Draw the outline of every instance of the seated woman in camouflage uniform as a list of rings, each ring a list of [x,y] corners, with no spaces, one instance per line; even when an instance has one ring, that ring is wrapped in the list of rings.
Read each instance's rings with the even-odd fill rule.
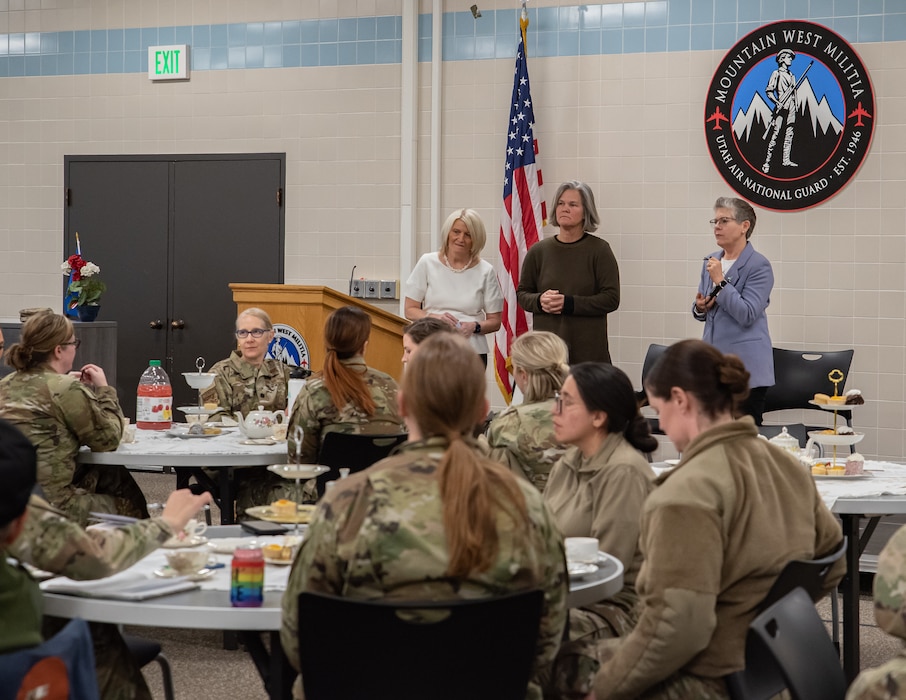
[[[268,314],[261,309],[253,307],[240,312],[236,320],[237,349],[232,351],[229,358],[215,363],[210,371],[217,375],[213,386],[204,392],[205,402],[216,401],[219,412],[227,413],[231,419],[237,411],[244,416],[261,406],[266,411],[285,411],[287,406],[289,367],[279,360],[266,358],[268,347],[274,336],[273,324]],[[271,473],[264,467],[236,468],[237,482],[237,509],[240,515],[250,506],[265,505],[278,498],[291,497],[293,490],[285,479]],[[217,470],[207,470],[208,475],[215,484],[219,476]]]
[[[484,367],[468,343],[454,334],[438,334],[424,341],[404,374],[400,396],[401,411],[408,426],[410,439],[396,454],[336,484],[321,500],[293,567],[283,601],[282,645],[292,666],[299,668],[297,600],[301,591],[315,591],[366,599],[379,599],[392,593],[395,598],[437,600],[480,597],[536,588],[546,592],[536,659],[536,672],[545,670],[555,655],[564,626],[567,587],[562,540],[536,489],[500,465],[480,456],[471,437],[473,425],[487,412]],[[529,685],[529,697],[541,698],[537,682]]]
[[[187,488],[171,492],[160,516],[113,528],[109,527],[84,529],[38,496],[32,495],[28,503],[27,516],[22,534],[8,550],[8,554],[21,562],[77,580],[92,580],[114,575],[142,559],[184,528],[187,523],[211,498],[210,494],[193,495]],[[117,625],[91,622],[90,627],[94,645],[96,670],[101,697],[105,700],[151,700],[152,696],[141,671],[125,643]],[[66,619],[45,617],[43,631],[45,639],[51,637],[67,623]]]
[[[512,345],[511,352],[514,380],[524,397],[523,403],[510,406],[490,423],[487,434],[491,458],[507,466],[516,473],[527,478],[543,493],[552,467],[566,451],[566,446],[559,443],[554,434],[553,418],[554,398],[568,372],[568,350],[564,342],[555,334],[544,331],[531,331],[517,338]]]
[[[244,416],[261,406],[267,411],[284,411],[287,407],[287,391],[289,376],[289,367],[279,360],[266,358],[268,347],[274,336],[273,324],[268,314],[261,309],[253,307],[242,311],[236,320],[237,349],[232,351],[229,358],[215,363],[209,372],[216,374],[214,386],[204,392],[204,401],[216,401],[218,408],[232,416],[239,411]]]
[[[75,372],[71,372],[79,341],[75,337],[72,323],[62,315],[45,312],[29,317],[21,328],[21,339],[6,350],[6,361],[17,370],[0,381],[0,415],[20,429],[38,450],[38,482],[49,502],[84,526],[90,512],[97,511],[143,518],[148,516],[145,498],[130,473],[122,466],[76,465],[76,456],[82,444],[101,452],[117,450],[123,430],[123,417],[114,388],[109,386],[103,368],[88,363]]]
[[[322,371],[309,379],[300,391],[294,403],[288,427],[288,452],[290,460],[308,464],[316,464],[323,436],[329,432],[376,434],[389,434],[405,432],[405,425],[398,413],[396,397],[398,387],[393,377],[365,365],[364,355],[371,329],[371,319],[365,312],[355,307],[347,306],[336,310],[328,317],[325,328],[326,355]],[[303,434],[302,445],[297,445],[294,438],[295,427],[301,427]]]
[[[625,635],[631,631],[637,620],[635,581],[642,564],[642,553],[639,546],[639,519],[643,503],[652,489],[655,475],[644,455],[656,449],[658,443],[649,431],[648,423],[640,414],[632,384],[624,372],[610,364],[590,362],[573,365],[555,401],[553,421],[556,439],[572,446],[552,470],[543,496],[564,537],[593,537],[599,540],[599,549],[618,558],[624,566],[624,587],[617,595],[588,607],[570,611],[570,645],[565,645],[557,661],[554,680],[559,693],[579,691],[582,696],[588,692],[596,665],[596,640]]]
[[[403,329],[403,354],[401,360],[405,368],[406,364],[417,351],[418,346],[427,338],[436,333],[441,332],[455,333],[455,329],[448,323],[440,319],[429,316],[415,320]]]
[[[824,504],[812,478],[790,454],[761,439],[751,416],[734,419],[739,404],[748,394],[749,374],[740,359],[699,340],[684,340],[668,348],[646,378],[645,390],[666,434],[683,456],[678,466],[659,477],[641,512],[640,542],[645,558],[635,584],[640,598],[638,623],[628,636],[599,643],[600,668],[593,684],[596,699],[725,700],[728,696],[724,676],[744,668],[746,632],[760,604],[785,565],[792,559],[814,559],[840,547],[842,528]],[[827,574],[823,596],[837,586],[847,565],[842,557]]]
[[[899,529],[887,543],[879,555],[873,584],[874,614],[878,627],[901,640],[906,640],[906,563],[906,526]],[[901,643],[899,651],[893,658],[877,667],[865,669],[860,673],[849,688],[846,696],[847,700],[886,700],[906,697],[906,650]]]

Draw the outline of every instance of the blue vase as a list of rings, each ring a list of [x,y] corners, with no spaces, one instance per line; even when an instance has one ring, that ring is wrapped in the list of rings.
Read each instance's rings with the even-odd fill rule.
[[[93,322],[96,320],[100,307],[99,305],[85,305],[83,306],[77,306],[76,308],[80,322]]]

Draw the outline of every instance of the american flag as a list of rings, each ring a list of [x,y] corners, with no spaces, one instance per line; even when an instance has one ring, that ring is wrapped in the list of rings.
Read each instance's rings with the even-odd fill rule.
[[[542,173],[537,161],[538,143],[534,136],[535,124],[525,49],[528,20],[524,9],[516,58],[514,82],[508,126],[502,209],[499,240],[500,262],[497,274],[504,296],[504,305],[501,328],[496,332],[494,362],[498,386],[508,403],[512,400],[513,387],[509,370],[510,347],[515,338],[531,329],[531,315],[520,308],[516,300],[516,295],[521,267],[528,249],[540,239],[542,228],[546,222],[546,207],[542,191]]]

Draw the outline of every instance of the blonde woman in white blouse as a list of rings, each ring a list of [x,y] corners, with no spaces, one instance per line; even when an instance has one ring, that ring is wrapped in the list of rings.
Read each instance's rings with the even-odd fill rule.
[[[503,306],[503,298],[494,268],[479,256],[486,243],[485,227],[478,213],[470,209],[459,209],[450,214],[441,229],[443,244],[439,252],[422,255],[405,284],[405,317],[412,321],[428,316],[440,319],[448,323],[467,339],[486,364],[489,347],[485,336],[500,329]]]

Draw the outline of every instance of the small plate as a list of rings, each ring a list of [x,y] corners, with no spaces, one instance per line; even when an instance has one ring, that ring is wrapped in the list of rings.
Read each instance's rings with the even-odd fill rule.
[[[291,516],[287,517],[282,516],[278,516],[270,506],[255,506],[246,509],[245,513],[254,518],[284,524],[305,524],[309,523],[316,506],[309,504],[297,504],[297,514],[295,518]]]
[[[278,443],[272,438],[269,437],[265,438],[251,438],[242,440],[239,444],[245,445],[249,445],[266,446],[275,445]]]
[[[291,463],[289,464],[276,464],[267,466],[267,470],[287,479],[311,479],[330,471],[330,467],[322,465],[312,464],[299,464]]]
[[[664,463],[671,467],[675,467],[679,464],[681,460],[679,459],[666,459],[665,458]]]
[[[567,562],[567,567],[569,578],[572,580],[581,579],[593,573],[597,572],[598,568],[596,564],[580,562]]]
[[[248,537],[227,537],[225,538],[213,538],[207,543],[209,548],[215,553],[222,554],[232,555],[237,547],[242,546],[258,546],[261,544],[257,539]]]
[[[872,474],[867,473],[856,475],[820,475],[812,474],[813,478],[817,480],[857,480],[869,478],[872,478]]]
[[[265,553],[263,556],[265,563],[280,566],[288,566],[293,564],[295,558],[289,559],[276,559],[268,557]]]
[[[224,433],[212,434],[192,434],[188,432],[188,428],[174,427],[167,431],[167,434],[171,436],[184,439],[207,438],[212,438],[217,437]]]
[[[161,545],[162,547],[170,549],[189,548],[202,545],[208,542],[208,538],[201,536],[195,536],[180,540],[175,537],[172,537]]]
[[[210,578],[214,575],[215,570],[207,568],[201,569],[194,574],[188,575],[180,574],[168,565],[166,565],[161,568],[154,570],[154,575],[160,578],[174,578],[183,576],[190,581],[202,581]]]
[[[187,415],[210,415],[214,413],[218,410],[217,408],[211,409],[195,406],[186,406],[182,407],[179,407],[176,409]]]

